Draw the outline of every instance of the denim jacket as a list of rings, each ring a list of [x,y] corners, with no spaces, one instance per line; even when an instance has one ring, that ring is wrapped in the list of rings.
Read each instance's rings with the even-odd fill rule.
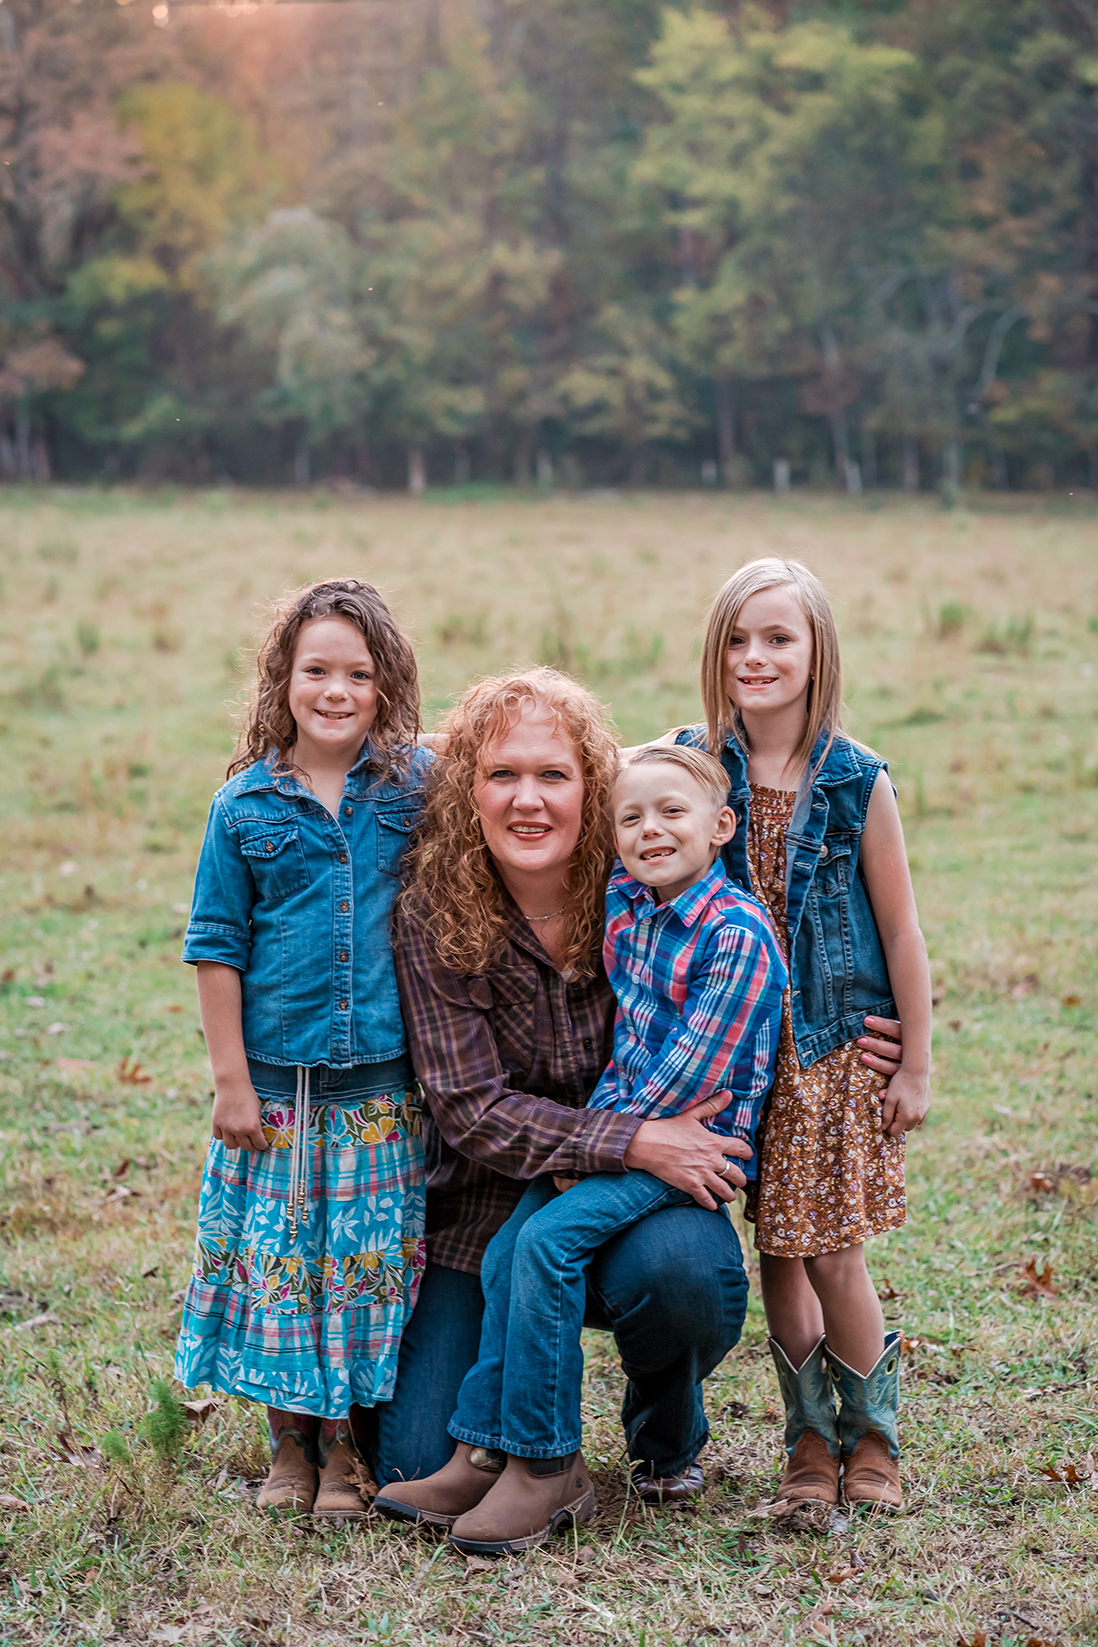
[[[404,1054],[406,1044],[392,958],[391,917],[410,834],[420,814],[429,752],[417,751],[405,778],[394,781],[371,770],[368,743],[347,776],[337,818],[293,775],[272,775],[270,756],[230,779],[214,796],[200,856],[182,959],[186,962],[214,961],[236,968],[242,975],[244,1045],[249,1057],[274,1065],[328,1066],[337,1069],[384,1062]]]
[[[866,1014],[895,1017],[896,1011],[883,950],[859,861],[861,840],[874,783],[887,764],[839,733],[816,776],[798,792],[786,839],[786,906],[790,956],[792,1024],[797,1054],[802,1067],[813,1064],[834,1048],[863,1034]],[[729,804],[735,812],[737,827],[733,838],[722,851],[729,878],[751,890],[747,848],[750,798],[745,751],[731,734],[720,756],[730,781]],[[708,748],[705,727],[681,731],[675,741]],[[818,739],[808,768],[812,772],[826,744],[826,731]]]

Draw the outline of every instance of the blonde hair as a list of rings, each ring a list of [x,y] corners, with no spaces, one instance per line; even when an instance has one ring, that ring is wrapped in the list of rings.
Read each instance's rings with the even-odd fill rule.
[[[806,724],[792,756],[802,769],[806,769],[821,732],[827,732],[827,743],[816,766],[822,765],[836,735],[841,732],[841,664],[838,638],[827,595],[820,580],[799,561],[768,557],[746,563],[725,583],[716,596],[708,617],[701,662],[701,691],[707,719],[709,751],[717,756],[732,736],[747,750],[747,738],[739,713],[732,710],[726,683],[728,645],[747,599],[770,588],[784,587],[792,589],[807,619],[813,643],[812,675],[808,690]]]
[[[320,582],[290,593],[274,607],[272,624],[257,654],[255,682],[243,715],[237,747],[227,772],[229,778],[276,750],[278,770],[295,771],[292,756],[298,730],[289,705],[289,689],[297,643],[304,626],[315,619],[337,617],[349,621],[362,635],[376,669],[377,713],[369,734],[374,771],[407,771],[421,726],[416,659],[410,643],[398,628],[391,611],[376,588],[355,578]]]
[[[589,690],[553,668],[538,666],[482,680],[470,687],[439,725],[447,740],[428,777],[426,803],[402,904],[426,928],[443,963],[464,977],[488,972],[505,951],[509,925],[504,887],[485,843],[475,789],[483,768],[483,752],[513,726],[526,705],[551,715],[576,748],[583,780],[582,820],[579,838],[568,869],[564,966],[579,976],[595,975],[603,936],[605,889],[613,858],[608,801],[621,756],[603,707]]]
[[[730,784],[728,775],[721,763],[715,756],[688,745],[672,745],[655,743],[638,748],[623,764],[619,777],[630,768],[643,765],[662,764],[677,766],[684,770],[702,787],[707,791],[718,809],[727,805]]]

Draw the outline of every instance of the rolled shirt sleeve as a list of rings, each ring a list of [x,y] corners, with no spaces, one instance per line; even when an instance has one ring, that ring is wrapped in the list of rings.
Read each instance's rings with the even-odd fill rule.
[[[197,867],[192,904],[181,959],[192,966],[202,961],[218,962],[245,972],[252,948],[251,911],[257,897],[255,881],[219,800],[215,795],[210,811]]]

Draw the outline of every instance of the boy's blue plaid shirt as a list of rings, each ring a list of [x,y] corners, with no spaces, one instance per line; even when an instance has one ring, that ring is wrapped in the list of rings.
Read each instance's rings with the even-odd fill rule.
[[[589,1099],[588,1107],[659,1117],[678,1113],[687,1105],[718,1090],[731,1090],[733,1099],[710,1123],[714,1130],[753,1143],[761,1107],[772,1083],[787,970],[763,905],[729,881],[719,859],[703,879],[666,904],[656,905],[652,890],[617,868],[608,887],[604,954],[607,973],[618,1002],[613,1059]],[[755,1158],[737,1163],[751,1180],[755,1178]]]

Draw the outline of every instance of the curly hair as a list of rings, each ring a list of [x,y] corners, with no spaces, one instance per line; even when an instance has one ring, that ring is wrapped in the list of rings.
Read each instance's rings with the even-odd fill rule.
[[[425,811],[412,857],[411,873],[402,904],[426,929],[444,963],[463,977],[484,974],[498,961],[507,943],[508,925],[504,887],[485,843],[475,792],[485,750],[513,725],[526,704],[551,714],[577,750],[584,785],[581,832],[570,864],[565,907],[565,966],[579,976],[592,976],[597,969],[603,934],[605,889],[613,857],[608,804],[620,754],[604,708],[589,690],[553,668],[539,666],[484,679],[470,687],[439,725],[448,740],[428,779]]]
[[[289,687],[297,641],[304,626],[314,619],[336,617],[347,619],[362,633],[377,672],[377,715],[370,731],[371,765],[378,772],[407,770],[421,726],[417,669],[414,651],[376,588],[355,578],[319,582],[289,594],[274,608],[274,621],[258,651],[256,680],[244,712],[236,750],[226,773],[230,777],[277,750],[279,770],[294,771],[292,753],[298,730],[289,707]]]

